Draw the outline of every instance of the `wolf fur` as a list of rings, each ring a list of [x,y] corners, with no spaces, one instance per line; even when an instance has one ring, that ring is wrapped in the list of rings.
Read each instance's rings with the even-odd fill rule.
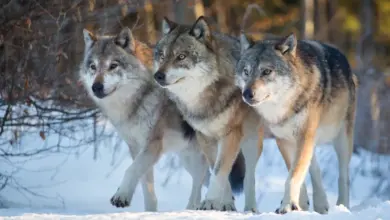
[[[339,163],[338,196],[337,205],[341,204],[349,208],[349,165],[353,148],[353,134],[356,100],[357,78],[351,71],[347,58],[337,48],[315,41],[299,40],[292,34],[284,38],[254,42],[242,33],[240,38],[242,51],[241,58],[236,67],[236,83],[241,88],[243,100],[264,118],[271,131],[276,137],[278,146],[287,162],[289,173],[285,186],[285,193],[280,207],[276,212],[284,213],[294,210],[300,210],[299,199],[302,185],[308,169],[312,178],[313,190],[314,210],[320,213],[327,213],[329,206],[322,184],[320,170],[314,156],[315,145],[333,142]]]
[[[154,188],[153,166],[164,153],[172,151],[177,152],[185,168],[192,175],[192,190],[186,209],[195,209],[200,204],[202,183],[207,183],[209,176],[207,161],[201,152],[195,137],[195,132],[182,117],[180,113],[167,97],[162,89],[154,83],[151,72],[152,64],[152,48],[134,39],[129,28],[124,28],[117,36],[97,36],[84,29],[85,50],[83,63],[81,64],[80,77],[90,96],[115,127],[120,135],[128,145],[133,162],[126,171],[118,189],[111,199],[112,206],[125,207],[130,205],[136,186],[140,179],[144,196],[145,211],[157,211],[157,201]]]
[[[238,194],[241,190],[234,185],[230,186],[228,179],[228,175],[232,168],[233,161],[241,159],[236,155],[240,152],[240,144],[245,160],[245,176],[244,181],[245,211],[256,211],[257,207],[255,196],[255,178],[254,174],[257,161],[262,150],[262,138],[263,130],[260,122],[260,118],[253,109],[248,106],[242,101],[240,91],[234,84],[234,67],[240,55],[240,47],[238,39],[225,35],[212,32],[203,15],[192,25],[178,24],[164,17],[162,24],[163,37],[156,43],[154,58],[155,73],[154,77],[157,83],[167,91],[170,98],[176,105],[188,123],[198,132],[197,138],[213,170],[206,196],[199,209],[204,210],[235,210],[234,200],[231,188]]]

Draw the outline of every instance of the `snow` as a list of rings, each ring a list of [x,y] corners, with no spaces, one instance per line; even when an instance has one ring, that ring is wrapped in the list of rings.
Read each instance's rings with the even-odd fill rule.
[[[335,206],[337,198],[337,186],[338,166],[336,157],[331,146],[323,146],[316,149],[317,158],[321,168],[325,187],[331,207],[329,215],[321,215],[312,211],[306,212],[295,212],[284,215],[278,215],[273,212],[278,206],[283,195],[284,183],[287,173],[284,163],[273,139],[264,139],[264,150],[257,167],[256,174],[256,183],[258,208],[260,213],[255,214],[242,212],[244,205],[244,195],[236,197],[237,212],[197,211],[184,210],[190,193],[191,185],[191,178],[181,166],[173,155],[165,155],[155,167],[155,185],[159,212],[151,213],[143,212],[143,198],[141,188],[137,188],[130,207],[122,209],[115,208],[109,203],[109,199],[118,187],[124,171],[132,163],[126,147],[122,142],[117,153],[113,147],[116,143],[116,138],[108,141],[101,142],[97,156],[97,160],[93,160],[94,147],[92,143],[77,150],[64,153],[51,153],[43,157],[37,157],[26,160],[22,158],[12,158],[8,161],[0,161],[0,168],[2,172],[12,173],[15,177],[15,182],[31,190],[34,194],[28,193],[17,187],[7,187],[0,192],[0,201],[6,201],[5,205],[10,208],[0,209],[0,219],[149,219],[272,219],[301,220],[311,219],[332,220],[390,220],[390,202],[371,196],[371,191],[376,183],[376,179],[364,174],[363,170],[372,165],[368,159],[371,154],[363,151],[358,155],[354,155],[351,164],[351,211],[342,206]],[[49,141],[55,143],[56,138],[49,138],[42,140],[38,135],[26,138],[24,145],[34,148],[50,145]],[[309,177],[307,179],[309,197],[312,191]],[[204,187],[203,194],[207,191]]]

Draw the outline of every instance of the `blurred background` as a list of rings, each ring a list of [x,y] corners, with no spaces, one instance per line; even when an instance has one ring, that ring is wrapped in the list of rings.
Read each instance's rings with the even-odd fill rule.
[[[31,158],[63,153],[78,153],[83,146],[93,148],[92,158],[96,159],[103,140],[115,136],[115,132],[107,132],[98,125],[102,120],[99,112],[87,96],[78,79],[78,67],[83,55],[84,44],[82,36],[83,27],[100,34],[115,33],[126,25],[131,28],[136,38],[151,45],[155,44],[161,35],[161,20],[165,16],[177,22],[191,24],[198,16],[205,15],[214,30],[237,36],[243,30],[254,38],[259,39],[274,35],[282,36],[294,32],[302,39],[313,39],[333,44],[340,48],[348,57],[350,63],[360,82],[356,120],[354,153],[358,155],[361,149],[370,152],[371,160],[375,162],[366,173],[378,179],[378,183],[372,192],[390,198],[389,182],[390,176],[390,162],[383,160],[390,152],[390,6],[390,0],[67,0],[1,0],[0,8],[0,164],[15,164],[13,158]],[[0,167],[0,190],[17,182],[8,168]],[[32,147],[28,144],[32,137],[45,141],[51,138],[56,141]],[[111,148],[115,149],[118,145],[112,144]]]

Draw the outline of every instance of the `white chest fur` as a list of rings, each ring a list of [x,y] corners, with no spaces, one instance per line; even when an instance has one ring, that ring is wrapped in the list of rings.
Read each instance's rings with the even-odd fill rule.
[[[137,94],[135,90],[134,86],[123,86],[122,88],[116,91],[111,95],[101,99],[94,98],[96,102],[110,120],[117,130],[121,137],[125,139],[127,143],[139,146],[145,146],[147,140],[153,125],[155,124],[159,117],[159,113],[157,108],[159,103],[158,96],[153,94],[149,94],[146,102],[137,103],[133,100],[146,97],[133,97]],[[138,111],[134,115],[130,115],[133,108],[138,108]],[[145,106],[134,106],[137,104],[147,105]]]
[[[304,110],[287,121],[281,125],[277,124],[270,124],[269,127],[272,133],[277,137],[285,139],[291,141],[297,141],[305,125],[306,120],[311,120],[307,118],[307,111]],[[331,124],[320,123],[316,131],[315,141],[317,145],[319,145],[327,143],[332,142],[339,132],[342,126],[342,122],[338,121]]]
[[[188,120],[195,129],[200,131],[205,135],[211,137],[219,137],[224,134],[227,128],[229,122],[232,116],[233,108],[231,107],[227,109],[226,109],[215,117],[212,117],[200,120],[196,120],[188,119]]]
[[[95,98],[95,100],[99,106],[105,113],[120,135],[128,144],[135,148],[140,149],[146,146],[148,142],[148,138],[152,131],[153,127],[157,122],[160,116],[160,99],[157,93],[153,93],[148,95],[142,104],[143,104],[135,115],[129,115],[129,109],[135,104],[132,100],[131,96],[134,92],[130,85],[127,89],[116,91],[110,98],[110,96],[103,99],[99,99]],[[163,151],[178,151],[187,148],[189,145],[189,141],[183,137],[183,133],[179,130],[165,129],[163,139]]]

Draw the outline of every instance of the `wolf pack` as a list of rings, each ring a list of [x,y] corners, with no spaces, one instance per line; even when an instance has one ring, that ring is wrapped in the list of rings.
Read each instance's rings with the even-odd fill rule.
[[[127,144],[133,161],[126,171],[110,202],[114,207],[126,207],[131,205],[133,194],[139,182],[142,187],[145,211],[157,211],[157,199],[154,188],[154,166],[161,156],[169,152],[176,153],[184,167],[192,177],[192,186],[186,209],[203,210],[236,211],[234,196],[243,192],[245,197],[244,211],[257,212],[255,180],[255,170],[263,148],[264,129],[268,129],[275,138],[279,150],[288,170],[283,197],[280,204],[275,204],[276,212],[282,214],[293,211],[309,210],[310,203],[304,179],[309,171],[313,190],[313,211],[323,214],[328,213],[329,205],[321,177],[321,171],[314,154],[315,146],[331,142],[338,158],[338,195],[337,204],[349,208],[349,165],[353,149],[353,136],[356,100],[357,78],[352,72],[346,56],[335,47],[318,41],[310,40],[300,40],[293,34],[255,41],[243,32],[237,37],[213,31],[206,17],[201,16],[192,24],[181,24],[165,17],[162,21],[162,35],[155,45],[151,46],[133,37],[132,31],[127,26],[114,35],[100,35],[84,29],[83,34],[85,44],[84,57],[80,67],[80,78],[90,97],[114,126],[120,136]],[[208,188],[203,200],[201,194],[203,185]]]

